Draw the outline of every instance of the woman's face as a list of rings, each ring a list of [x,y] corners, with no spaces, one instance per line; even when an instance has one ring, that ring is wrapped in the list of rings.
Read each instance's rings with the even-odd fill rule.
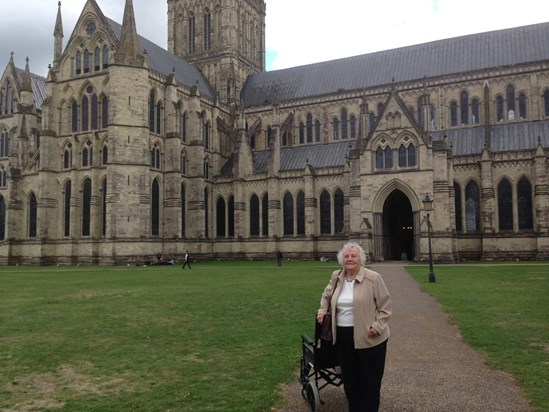
[[[343,254],[343,265],[347,272],[356,273],[360,268],[361,263],[359,251],[353,247],[349,247]]]

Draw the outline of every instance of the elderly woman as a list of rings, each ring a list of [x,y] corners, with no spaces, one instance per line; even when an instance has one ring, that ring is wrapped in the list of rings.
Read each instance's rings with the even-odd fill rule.
[[[360,245],[351,242],[344,245],[338,254],[338,260],[343,269],[333,272],[329,283],[322,294],[317,317],[318,322],[322,324],[324,316],[331,304],[331,312],[334,320],[332,324],[333,342],[336,346],[342,371],[345,392],[350,412],[373,412],[379,410],[381,381],[384,373],[387,341],[390,334],[388,323],[391,313],[391,298],[380,274],[364,267],[365,253]]]

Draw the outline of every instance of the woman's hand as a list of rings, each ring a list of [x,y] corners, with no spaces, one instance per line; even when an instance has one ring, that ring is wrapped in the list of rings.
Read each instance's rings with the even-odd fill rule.
[[[321,325],[322,325],[324,317],[325,316],[320,314],[318,315],[317,316],[317,322]]]
[[[378,332],[372,327],[370,327],[369,331],[369,335],[370,337],[374,337],[378,335]]]

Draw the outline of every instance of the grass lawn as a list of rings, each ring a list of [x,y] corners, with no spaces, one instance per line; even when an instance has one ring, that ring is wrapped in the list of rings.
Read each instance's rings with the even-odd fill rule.
[[[193,270],[182,270],[180,265],[144,267],[0,267],[0,410],[139,411],[267,411],[280,402],[280,383],[295,382],[301,351],[300,333],[311,333],[320,295],[336,265],[313,262],[285,262],[279,270],[274,260],[269,262],[217,262],[193,264]],[[423,288],[437,297],[459,325],[467,342],[484,352],[493,364],[511,371],[539,410],[548,410],[548,326],[549,266],[457,266],[435,266],[437,284],[427,284],[425,267],[409,267]]]
[[[434,296],[459,326],[465,341],[473,347],[482,352],[493,366],[510,371],[515,377],[522,388],[525,395],[539,411],[549,411],[549,264],[512,264],[442,266],[435,265],[436,283],[428,283],[426,267],[408,266],[407,268],[424,290]]]
[[[279,390],[281,383],[295,381],[301,353],[301,332],[311,333],[321,292],[335,266],[313,262],[285,262],[279,270],[275,261],[265,262],[218,262],[193,264],[193,270],[182,270],[180,265],[144,267],[0,267],[0,410],[8,410],[128,411],[266,411],[281,401]]]

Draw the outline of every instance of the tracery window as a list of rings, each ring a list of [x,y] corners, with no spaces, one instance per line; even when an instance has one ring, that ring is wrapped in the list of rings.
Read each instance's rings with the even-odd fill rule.
[[[416,166],[416,153],[415,146],[411,143],[406,147],[403,143],[399,148],[399,167],[412,167]]]
[[[376,150],[376,169],[393,169],[393,152],[391,147],[387,146],[383,149],[380,145]]]
[[[513,229],[513,209],[512,188],[511,183],[505,178],[500,181],[497,188],[498,190],[498,205],[499,227],[500,231]]]
[[[466,215],[466,229],[468,232],[480,230],[480,192],[479,187],[477,183],[472,181],[467,184],[465,189]]]
[[[460,185],[456,182],[454,182],[454,186],[455,208],[455,223],[456,231],[458,232],[462,232],[463,230],[462,219],[462,206],[461,199],[462,201],[461,189]]]
[[[90,178],[84,180],[82,191],[82,236],[90,236],[91,232],[91,205],[92,187],[92,183]]]
[[[530,182],[525,176],[519,180],[517,187],[518,211],[518,216],[519,230],[529,230],[533,229],[533,221],[532,198],[532,187]]]
[[[326,189],[321,192],[319,206],[320,204],[320,234],[331,234],[331,202],[330,195]]]
[[[216,210],[216,237],[225,237],[226,232],[225,211],[225,201],[223,197],[219,197],[217,201]]]
[[[4,130],[0,135],[0,157],[8,157],[10,152],[10,143],[9,134],[7,130]]]
[[[28,238],[36,238],[37,234],[37,202],[36,195],[32,192],[29,198],[28,213]]]
[[[250,200],[250,236],[259,236],[259,200],[256,194],[253,194]]]
[[[152,183],[151,192],[151,236],[159,236],[160,232],[160,186],[158,180],[154,179]]]

